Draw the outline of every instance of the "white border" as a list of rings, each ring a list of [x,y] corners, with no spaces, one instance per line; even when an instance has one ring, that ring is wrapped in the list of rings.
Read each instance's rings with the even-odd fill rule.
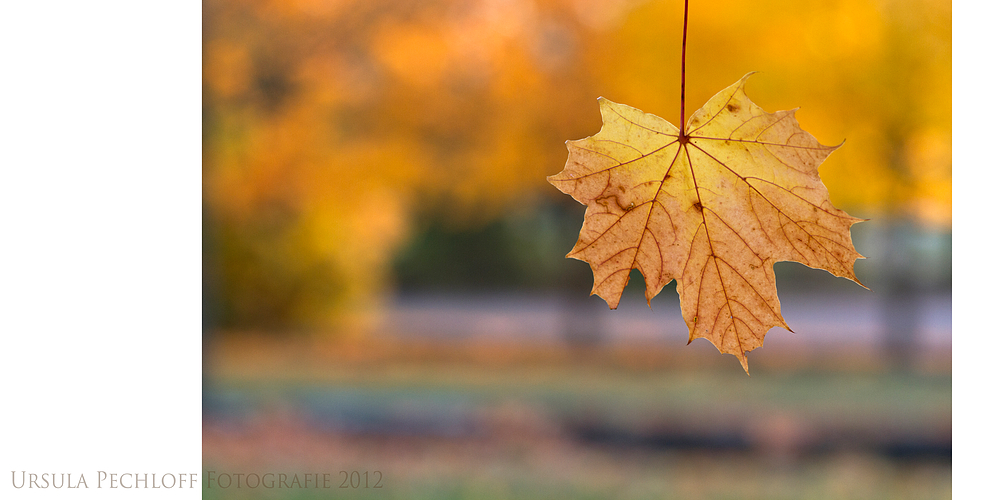
[[[1000,335],[996,319],[988,316],[996,310],[997,271],[994,259],[997,252],[996,193],[1000,180],[1000,162],[995,151],[998,129],[996,125],[1000,110],[996,97],[997,68],[994,53],[999,44],[995,24],[1000,17],[1000,9],[994,2],[953,1],[953,277],[953,498],[983,498],[983,492],[994,492],[995,454],[1000,444],[997,426],[997,367],[994,343]]]
[[[0,220],[0,379],[4,383],[0,445],[0,498],[86,498],[107,496],[94,482],[98,471],[125,473],[201,473],[201,2],[74,2],[7,2],[0,17]],[[46,473],[84,474],[88,490],[15,490],[10,471]],[[185,490],[130,490],[129,497],[201,498],[201,488]]]

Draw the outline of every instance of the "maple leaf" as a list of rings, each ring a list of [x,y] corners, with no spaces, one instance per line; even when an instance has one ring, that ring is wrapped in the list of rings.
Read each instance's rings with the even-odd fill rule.
[[[546,179],[556,187],[588,207],[578,242],[567,256],[590,263],[595,279],[593,293],[605,299],[612,309],[616,309],[632,269],[638,269],[645,278],[647,304],[670,281],[676,279],[682,314],[689,331],[689,341],[705,337],[723,353],[736,355],[749,374],[746,353],[761,346],[766,332],[777,325],[791,331],[781,314],[772,265],[779,261],[796,261],[860,283],[853,272],[854,260],[862,258],[851,241],[850,227],[861,220],[833,207],[817,168],[837,146],[825,146],[799,127],[794,110],[769,113],[750,101],[743,88],[750,74],[717,94],[689,118],[683,135],[674,125],[657,116],[600,97],[599,101],[604,126],[597,135],[566,143],[570,154],[563,171]]]

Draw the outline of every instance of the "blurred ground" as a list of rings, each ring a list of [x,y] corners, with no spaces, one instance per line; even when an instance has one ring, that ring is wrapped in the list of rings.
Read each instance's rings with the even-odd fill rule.
[[[602,299],[577,290],[572,294],[518,293],[498,294],[494,293],[436,294],[420,293],[401,295],[380,315],[381,335],[403,339],[517,339],[528,342],[556,342],[573,339],[573,335],[587,329],[592,343],[623,343],[648,342],[679,348],[687,342],[687,328],[681,316],[677,297],[672,285],[648,307],[641,295],[635,294],[622,301],[617,310],[609,310]],[[751,356],[751,361],[776,346],[813,351],[848,345],[855,353],[880,347],[884,327],[879,294],[860,290],[845,280],[849,293],[812,292],[780,286],[782,313],[796,334],[777,328],[769,332],[765,340],[766,349],[755,351]],[[914,329],[911,333],[917,351],[925,353],[951,348],[951,299],[950,290],[916,295],[912,308]],[[716,352],[706,341],[700,340],[688,348]],[[642,283],[638,274],[635,281]],[[632,287],[631,292],[642,291]]]
[[[792,311],[810,305],[788,300],[789,322],[806,338],[836,336],[838,343],[824,338],[822,349],[811,349],[808,342],[770,342],[750,356],[751,377],[747,377],[733,357],[720,355],[705,341],[685,346],[682,334],[622,336],[622,325],[644,329],[639,313],[617,310],[622,319],[601,320],[609,339],[575,344],[555,335],[530,338],[524,328],[557,329],[558,321],[544,319],[560,309],[558,300],[539,302],[467,297],[465,301],[404,298],[387,311],[381,332],[363,339],[330,340],[319,336],[277,336],[239,332],[219,335],[207,349],[203,459],[205,469],[225,473],[331,473],[333,489],[206,489],[205,498],[637,498],[883,499],[948,498],[951,490],[951,404],[950,343],[937,342],[931,327],[919,362],[908,372],[890,371],[865,334],[838,328],[837,318],[797,326]],[[361,487],[365,471],[372,487],[377,473],[380,488],[350,488],[352,471]],[[677,321],[650,314],[662,332]],[[434,336],[432,318],[450,318]],[[774,329],[768,339],[794,336]],[[863,326],[865,313],[851,319]]]

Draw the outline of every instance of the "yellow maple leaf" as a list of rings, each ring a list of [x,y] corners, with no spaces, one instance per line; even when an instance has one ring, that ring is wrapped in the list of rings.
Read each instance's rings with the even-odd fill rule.
[[[761,346],[766,332],[775,325],[791,330],[781,315],[772,265],[779,261],[795,261],[859,282],[852,269],[856,259],[863,258],[853,246],[849,227],[861,220],[833,207],[817,168],[837,146],[825,146],[799,127],[794,110],[768,113],[749,100],[743,88],[751,73],[717,94],[689,118],[682,135],[676,126],[659,117],[600,97],[599,102],[604,125],[597,135],[566,143],[570,154],[562,172],[547,178],[557,188],[588,207],[578,242],[567,256],[590,263],[596,280],[592,291],[616,309],[632,269],[638,269],[645,278],[647,303],[670,281],[676,279],[682,314],[689,330],[689,342],[702,336],[712,342],[721,352],[736,355],[748,373],[746,352]]]

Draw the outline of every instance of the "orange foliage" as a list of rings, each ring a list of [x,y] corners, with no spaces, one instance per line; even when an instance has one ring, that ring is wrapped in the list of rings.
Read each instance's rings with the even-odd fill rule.
[[[564,162],[564,140],[589,134],[601,123],[592,103],[601,95],[667,117],[677,116],[682,1],[465,0],[209,0],[204,6],[205,199],[210,222],[216,229],[215,255],[225,323],[245,325],[353,325],[378,303],[393,252],[407,239],[414,210],[438,212],[461,223],[480,223],[527,199],[554,195],[543,181]],[[702,102],[749,70],[761,71],[749,89],[764,109],[804,108],[798,116],[803,126],[826,143],[848,142],[822,168],[834,204],[870,218],[891,211],[911,212],[939,225],[950,223],[951,80],[950,3],[944,0],[719,1],[692,4],[688,54],[688,103]]]

